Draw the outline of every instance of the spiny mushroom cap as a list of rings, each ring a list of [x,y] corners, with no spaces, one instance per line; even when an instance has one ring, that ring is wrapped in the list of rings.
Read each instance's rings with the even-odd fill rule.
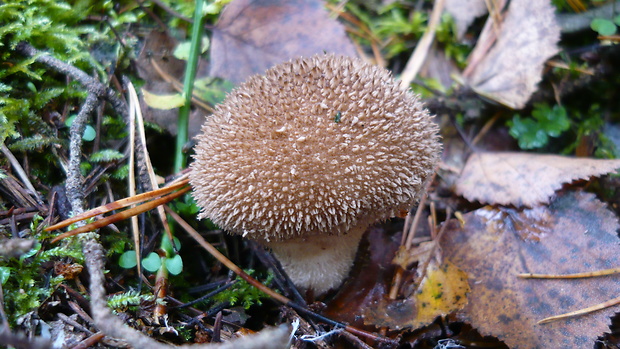
[[[264,76],[254,76],[231,92],[204,124],[196,146],[190,181],[194,189],[193,195],[201,209],[200,217],[207,217],[225,230],[263,241],[278,241],[305,235],[346,233],[350,228],[389,218],[410,207],[432,173],[441,149],[435,124],[416,96],[410,92],[402,90],[387,70],[353,58],[330,55],[319,55],[278,65],[266,71]]]

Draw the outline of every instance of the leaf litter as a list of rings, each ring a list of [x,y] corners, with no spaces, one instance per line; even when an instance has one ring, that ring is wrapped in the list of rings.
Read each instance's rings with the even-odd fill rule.
[[[567,192],[558,195],[549,206],[521,209],[487,206],[464,215],[464,226],[453,220],[440,243],[444,256],[468,274],[471,290],[466,307],[457,313],[459,319],[469,323],[484,335],[492,335],[503,341],[512,348],[590,347],[598,337],[608,330],[610,318],[618,309],[610,308],[579,317],[542,324],[536,323],[544,318],[576,310],[606,301],[617,296],[620,285],[620,278],[613,276],[592,279],[548,280],[521,279],[516,276],[521,273],[539,273],[566,274],[612,268],[620,265],[618,230],[618,218],[592,194],[580,192]]]
[[[490,153],[469,158],[473,174],[460,178],[468,183],[458,183],[463,195],[470,200],[519,206],[532,206],[532,209],[486,207],[465,215],[464,228],[450,222],[450,232],[442,240],[444,252],[440,262],[432,261],[418,292],[412,292],[403,299],[388,302],[385,297],[394,268],[394,261],[390,260],[397,246],[392,236],[377,228],[370,232],[370,240],[389,244],[371,248],[371,263],[365,262],[361,278],[356,276],[335,302],[341,308],[334,318],[351,317],[363,318],[364,324],[394,328],[420,327],[439,316],[455,312],[485,334],[497,336],[513,347],[556,347],[560,339],[566,347],[583,347],[607,329],[610,308],[585,317],[541,325],[533,324],[545,316],[575,310],[614,297],[618,286],[614,276],[598,280],[520,280],[515,275],[525,272],[566,273],[618,266],[615,256],[618,243],[614,233],[618,228],[617,220],[592,194],[562,193],[556,199],[550,199],[562,183],[599,174],[602,165],[585,165],[592,159],[570,159],[559,157],[558,162],[572,165],[567,169],[546,158],[528,154],[519,154],[506,161],[497,181],[489,182],[487,174],[496,172],[497,159],[486,158],[490,163],[475,164]],[[231,80],[261,72],[268,66],[297,55],[311,42],[319,41],[311,35],[330,36],[321,31],[327,27],[348,53],[354,56],[356,52],[333,17],[326,25],[312,23],[327,18],[322,6],[312,7],[315,2],[289,2],[271,1],[250,3],[238,0],[222,17],[214,33],[214,40],[239,41],[230,47],[213,48],[214,67],[219,55],[232,66],[211,68],[213,74],[233,74]],[[544,46],[551,41],[555,29],[551,20],[536,35],[522,34],[517,22],[525,22],[529,29],[542,27],[540,23],[530,23],[528,18],[520,18],[526,8],[548,19],[547,1],[531,3],[513,0],[501,23],[488,21],[487,32],[499,30],[495,44],[486,52],[480,44],[478,51],[483,52],[482,59],[468,68],[467,82],[479,93],[514,108],[524,105],[534,91],[545,61],[556,44]],[[410,256],[400,262],[405,268],[420,260]],[[350,301],[354,295],[361,301],[353,306],[342,301],[344,293]],[[517,61],[517,71],[511,72],[512,62],[503,59],[511,56]],[[521,185],[520,189],[497,187],[514,184]],[[271,39],[274,32],[291,36]],[[512,162],[520,156],[524,157],[515,169]],[[412,279],[419,271],[410,269],[408,277]],[[326,50],[321,43],[312,53]],[[166,82],[161,90],[173,91]],[[251,31],[259,31],[258,40],[253,37]],[[535,206],[551,201],[550,207]],[[162,77],[144,78],[150,82]],[[373,287],[360,289],[360,284]],[[540,181],[537,176],[550,177]],[[176,64],[171,70],[182,68]],[[518,51],[528,51],[527,56]]]

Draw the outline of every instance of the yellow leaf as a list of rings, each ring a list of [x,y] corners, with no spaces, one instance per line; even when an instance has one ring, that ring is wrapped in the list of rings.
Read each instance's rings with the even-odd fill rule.
[[[185,102],[185,97],[181,94],[177,93],[168,95],[159,95],[151,93],[144,89],[141,89],[144,99],[147,105],[152,108],[157,109],[167,110],[177,108],[183,106]]]
[[[467,274],[450,262],[446,260],[440,267],[435,264],[429,265],[426,276],[423,280],[420,290],[416,295],[417,311],[416,323],[430,323],[438,316],[442,316],[461,309],[467,304],[467,300],[466,296],[470,291]]]

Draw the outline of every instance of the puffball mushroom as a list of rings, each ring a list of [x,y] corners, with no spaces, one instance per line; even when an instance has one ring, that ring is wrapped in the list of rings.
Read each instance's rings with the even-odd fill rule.
[[[437,127],[417,97],[412,92],[403,90],[387,70],[364,62],[360,59],[324,54],[283,63],[249,79],[232,91],[207,119],[197,140],[190,176],[194,198],[201,208],[200,217],[210,219],[223,229],[257,241],[272,250],[296,286],[320,295],[340,285],[350,270],[362,235],[370,225],[408,210],[421,195],[438,159],[441,149]]]

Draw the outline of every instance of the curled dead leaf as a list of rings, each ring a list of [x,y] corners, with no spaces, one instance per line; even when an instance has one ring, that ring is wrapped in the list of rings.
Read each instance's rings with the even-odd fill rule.
[[[577,180],[610,173],[620,168],[620,160],[605,160],[585,158],[573,158],[564,156],[509,152],[498,152],[496,153],[475,153],[470,156],[461,174],[456,183],[456,192],[471,201],[479,201],[483,203],[532,207],[539,204],[548,203],[553,194],[565,184]]]
[[[540,80],[544,63],[558,52],[557,44],[560,37],[560,28],[556,21],[554,8],[549,0],[530,1],[526,0],[512,0],[503,16],[503,22],[491,22],[492,26],[487,24],[472,54],[469,65],[463,73],[467,84],[478,93],[514,109],[520,109],[525,106]],[[497,18],[491,15],[487,21],[493,21]]]
[[[471,23],[477,18],[488,12],[485,0],[446,0],[445,9],[454,19],[457,30],[457,37],[461,38],[464,34]]]

